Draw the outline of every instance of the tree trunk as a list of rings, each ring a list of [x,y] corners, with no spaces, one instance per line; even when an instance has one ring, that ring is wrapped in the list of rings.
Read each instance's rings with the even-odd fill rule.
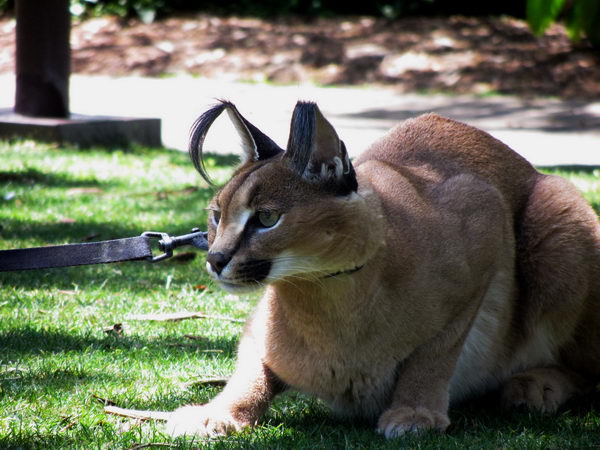
[[[33,117],[50,117],[67,118],[69,114],[70,38],[70,23],[69,0],[16,0],[17,25],[16,30],[16,88],[15,113]]]

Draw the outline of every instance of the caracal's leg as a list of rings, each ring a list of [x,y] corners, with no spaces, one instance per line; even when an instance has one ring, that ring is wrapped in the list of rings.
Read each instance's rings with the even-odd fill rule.
[[[167,431],[171,436],[194,435],[206,436],[227,434],[249,426],[254,426],[267,409],[275,396],[286,388],[283,384],[260,359],[251,338],[242,338],[238,352],[238,360],[236,370],[221,393],[206,405],[191,405],[180,408],[173,412],[167,423]]]

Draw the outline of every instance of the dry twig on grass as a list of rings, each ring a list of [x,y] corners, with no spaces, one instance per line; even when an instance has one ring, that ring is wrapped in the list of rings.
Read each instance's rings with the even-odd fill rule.
[[[161,411],[156,411],[140,410],[120,408],[120,407],[110,405],[103,408],[105,413],[119,416],[141,420],[152,420],[167,421],[171,414],[171,412]]]
[[[151,321],[177,321],[189,319],[205,319],[220,320],[238,323],[245,323],[245,320],[228,317],[227,316],[211,315],[198,312],[176,312],[174,313],[141,314],[132,315],[127,317],[128,320]]]
[[[137,450],[154,447],[162,447],[177,448],[178,446],[177,444],[163,443],[149,443],[145,444],[137,444],[132,447],[131,447],[127,450]]]
[[[185,383],[183,385],[185,388],[193,386],[209,385],[214,386],[225,386],[228,381],[228,378],[215,377],[213,378],[200,379]]]
[[[116,404],[112,400],[102,397],[96,394],[92,394],[92,397],[99,402],[106,406],[113,406]]]
[[[67,415],[69,416],[61,416],[62,420],[61,419],[61,424],[63,423],[65,424],[60,430],[61,433],[63,433],[79,423],[79,419],[81,416],[81,414],[78,414],[74,416]]]

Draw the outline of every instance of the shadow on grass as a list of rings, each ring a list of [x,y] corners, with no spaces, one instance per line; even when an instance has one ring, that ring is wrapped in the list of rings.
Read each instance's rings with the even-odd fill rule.
[[[31,374],[27,372],[17,372],[11,373],[8,377],[0,374],[0,389],[3,394],[9,395],[13,398],[31,398],[35,399],[38,395],[52,391],[72,391],[74,387],[79,387],[83,385],[91,385],[95,383],[102,385],[119,377],[116,375],[111,375],[104,373],[100,374],[95,371],[93,373],[83,370],[78,371],[65,369],[57,369],[39,373]]]
[[[86,187],[91,186],[95,187],[102,184],[97,179],[83,178],[73,178],[65,174],[57,173],[45,173],[33,168],[28,168],[27,170],[21,171],[0,171],[0,183],[11,183],[23,185],[37,185],[41,184],[54,187],[84,186]]]
[[[591,414],[596,418],[600,413],[600,391],[595,391],[572,399],[562,406],[556,414],[544,414],[518,409],[507,410],[501,407],[500,393],[495,391],[457,406],[449,410],[452,423],[448,431],[449,435],[459,438],[484,433],[492,433],[499,436],[512,437],[525,433],[543,436],[551,436],[562,439],[581,438],[582,434],[588,434],[591,440],[593,434],[600,438],[600,419],[593,423],[585,418]]]
[[[550,416],[520,412],[508,412],[501,410],[497,404],[482,404],[478,402],[451,409],[450,414],[452,422],[446,433],[428,432],[417,435],[409,434],[394,440],[387,440],[376,432],[375,422],[345,420],[337,418],[319,403],[309,399],[293,398],[282,401],[278,399],[263,421],[261,427],[215,441],[210,442],[217,448],[276,448],[280,449],[319,448],[395,449],[400,448],[438,449],[491,448],[572,448],[575,444],[580,448],[592,448],[598,441],[600,430],[599,424],[591,425],[585,414],[591,412],[597,416],[600,401],[597,396],[593,399],[576,400],[587,413],[581,414],[573,411],[571,402],[558,414]],[[202,440],[196,440],[195,445],[201,444]]]
[[[351,442],[355,448],[501,448],[508,446],[512,448],[520,448],[526,441],[522,439],[526,436],[544,448],[546,443],[551,448],[566,448],[575,443],[582,446],[597,444],[600,433],[600,422],[597,418],[595,424],[590,417],[597,417],[600,412],[600,392],[570,400],[556,415],[545,415],[520,411],[508,411],[501,409],[497,392],[449,410],[452,423],[445,434],[431,432],[416,436],[408,435],[397,440],[387,441],[375,433],[375,424],[364,421],[354,422],[337,419],[322,408],[309,407],[309,414],[272,415],[268,420],[269,425],[277,426],[280,421],[288,428],[302,434],[307,443],[319,448],[325,435],[330,442]],[[266,448],[293,448],[285,437],[268,437],[263,440],[257,440]]]
[[[81,433],[68,433],[44,434],[38,431],[33,432],[19,429],[15,429],[12,433],[0,437],[0,448],[5,449],[33,450],[46,449],[65,449],[84,448],[81,443],[88,441],[91,433],[87,430]]]
[[[174,277],[173,286],[191,283],[205,284],[208,280],[204,272],[204,251],[182,250],[186,253],[184,261],[174,260],[169,260],[154,264],[146,261],[135,261],[89,266],[80,266],[60,268],[32,270],[13,272],[0,272],[0,285],[7,290],[7,297],[1,299],[7,302],[16,304],[23,295],[28,295],[24,291],[45,290],[49,292],[37,294],[43,296],[52,296],[59,295],[61,290],[72,291],[75,285],[79,290],[78,295],[87,298],[102,297],[113,294],[121,295],[134,305],[138,296],[146,297],[156,292],[160,295],[168,296],[164,287],[168,276]],[[35,296],[35,291],[30,293]]]
[[[62,329],[37,329],[26,326],[0,332],[0,346],[3,350],[3,360],[18,360],[29,355],[46,354],[56,354],[72,352],[109,352],[117,350],[123,350],[132,352],[130,356],[134,357],[137,350],[144,349],[144,358],[148,357],[146,349],[156,351],[156,358],[161,358],[166,354],[173,356],[180,354],[194,353],[205,350],[218,351],[220,356],[231,359],[234,355],[238,341],[237,337],[227,337],[195,339],[191,341],[183,336],[166,335],[159,337],[148,338],[137,336],[124,336],[120,337],[109,335],[98,337],[88,334],[74,334]]]

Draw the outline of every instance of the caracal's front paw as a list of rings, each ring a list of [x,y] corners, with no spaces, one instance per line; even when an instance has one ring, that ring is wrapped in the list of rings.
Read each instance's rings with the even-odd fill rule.
[[[378,420],[377,432],[384,435],[389,439],[398,437],[408,433],[417,433],[432,429],[442,431],[446,429],[450,422],[447,414],[435,412],[423,407],[412,408],[410,407],[392,407],[383,413]]]
[[[225,435],[239,430],[246,425],[235,420],[227,409],[208,404],[203,406],[198,405],[186,406],[178,409],[173,412],[167,422],[166,428],[166,432],[174,437],[187,435],[190,436],[210,436]]]

